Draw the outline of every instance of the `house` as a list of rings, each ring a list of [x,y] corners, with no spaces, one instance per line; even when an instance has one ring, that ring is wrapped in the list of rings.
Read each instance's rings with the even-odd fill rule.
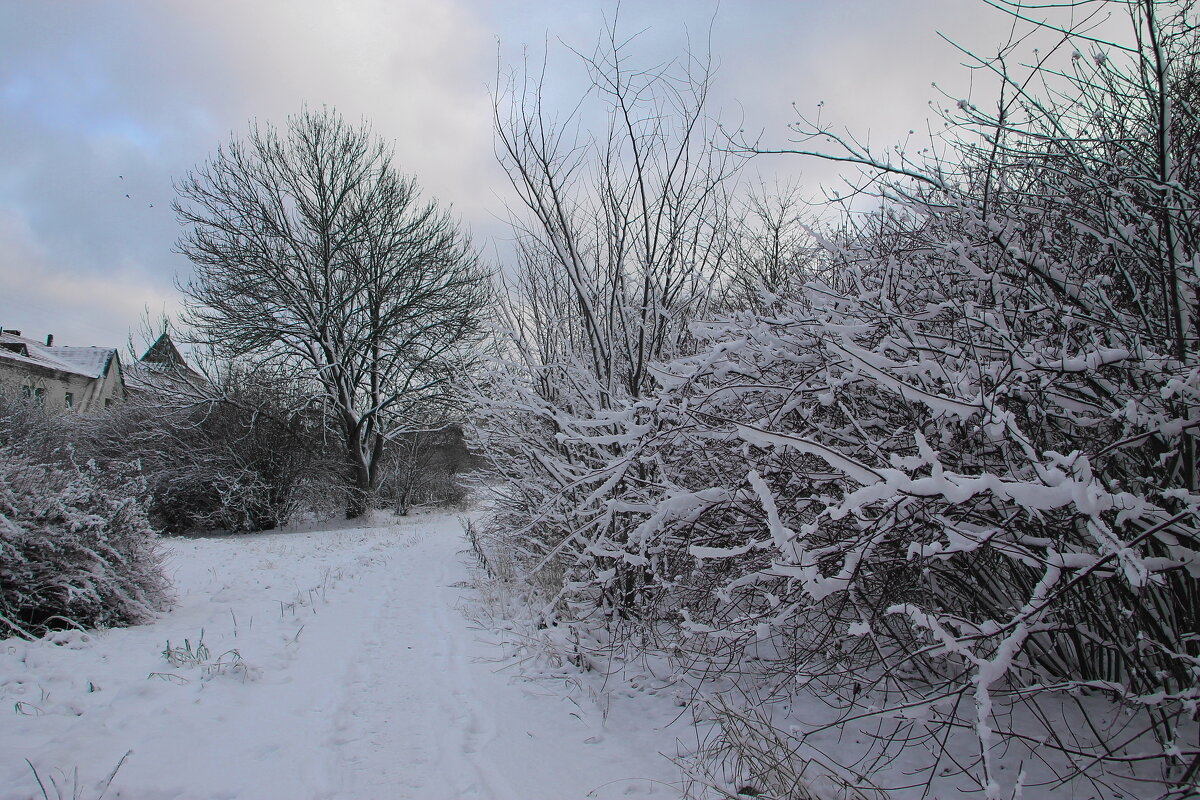
[[[52,410],[92,411],[105,408],[126,398],[126,390],[120,358],[116,348],[54,346],[52,334],[43,342],[22,337],[19,330],[0,330],[0,395],[24,398]]]
[[[150,395],[185,403],[209,400],[209,383],[201,374],[190,367],[168,334],[164,332],[147,350],[142,357],[125,371],[125,379],[128,392],[132,396],[146,396]]]

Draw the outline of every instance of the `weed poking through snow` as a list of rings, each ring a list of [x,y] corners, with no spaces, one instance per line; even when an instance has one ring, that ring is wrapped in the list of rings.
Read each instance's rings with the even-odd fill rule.
[[[251,675],[253,669],[244,661],[238,649],[226,650],[214,659],[209,648],[204,642],[204,630],[201,629],[200,635],[194,647],[189,639],[185,639],[182,646],[173,646],[169,639],[162,653],[165,660],[173,667],[200,668],[204,678],[208,678],[227,673],[241,675],[244,680]],[[177,682],[187,683],[189,679],[173,673],[156,673],[147,676]]]
[[[69,784],[67,775],[62,769],[55,769],[53,772],[58,774],[49,773],[45,776],[45,780],[31,761],[25,759],[41,792],[43,800],[86,800],[87,796],[80,785],[80,779],[78,766],[72,770]],[[96,786],[99,792],[96,796],[96,800],[102,800],[118,772],[128,758],[132,754],[132,750],[127,750],[106,778]],[[46,786],[47,780],[56,794],[52,798]]]

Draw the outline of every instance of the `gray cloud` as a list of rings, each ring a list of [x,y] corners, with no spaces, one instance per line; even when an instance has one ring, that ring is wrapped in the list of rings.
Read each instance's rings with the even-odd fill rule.
[[[19,0],[0,7],[0,162],[0,324],[38,336],[51,331],[67,344],[120,344],[143,306],[171,311],[177,302],[172,281],[188,274],[188,263],[171,250],[179,232],[170,209],[172,182],[253,119],[278,122],[304,104],[336,106],[346,117],[369,119],[377,133],[396,142],[397,160],[432,196],[452,205],[481,240],[501,236],[507,181],[493,160],[489,87],[496,82],[497,62],[516,64],[526,44],[538,58],[549,40],[554,97],[573,97],[583,90],[583,72],[557,40],[588,50],[613,5],[543,0],[257,0],[55,3]],[[824,99],[826,114],[882,143],[894,141],[926,119],[931,79],[966,88],[955,54],[934,32],[939,26],[970,44],[992,48],[1003,36],[1003,21],[980,4],[959,0],[846,0],[842,2],[698,2],[630,0],[621,5],[621,30],[641,33],[635,50],[648,64],[676,56],[687,43],[702,50],[710,34],[717,70],[715,106],[769,143],[785,143],[792,102],[807,111]],[[762,175],[804,176],[811,184],[835,178],[827,167],[783,158],[755,164]]]

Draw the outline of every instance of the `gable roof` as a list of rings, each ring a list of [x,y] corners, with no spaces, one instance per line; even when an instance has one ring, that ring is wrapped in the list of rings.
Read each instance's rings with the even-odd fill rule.
[[[188,369],[184,359],[168,333],[164,332],[146,351],[138,361],[149,364],[162,364],[181,369]]]
[[[198,372],[190,367],[168,334],[164,332],[147,350],[141,359],[129,366],[124,372],[127,388],[135,392],[147,392],[161,395],[168,394],[184,399],[191,400],[207,398],[208,381]]]
[[[105,373],[111,360],[117,352],[115,348],[85,347],[68,347],[46,348],[53,351],[53,356],[62,362],[69,365],[78,373],[93,378],[99,378]]]

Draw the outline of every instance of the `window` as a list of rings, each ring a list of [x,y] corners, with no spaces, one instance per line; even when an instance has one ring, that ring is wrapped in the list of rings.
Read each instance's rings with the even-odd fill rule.
[[[109,408],[112,406],[113,402],[111,398],[106,398],[104,402],[104,406],[105,408]]]
[[[64,396],[64,401],[65,407],[69,409],[73,407],[73,392],[66,392]]]
[[[28,400],[32,399],[32,388],[28,385],[21,385],[21,394],[23,399]]]
[[[41,387],[34,389],[33,396],[35,404],[39,406],[44,406],[46,393],[45,388]]]

